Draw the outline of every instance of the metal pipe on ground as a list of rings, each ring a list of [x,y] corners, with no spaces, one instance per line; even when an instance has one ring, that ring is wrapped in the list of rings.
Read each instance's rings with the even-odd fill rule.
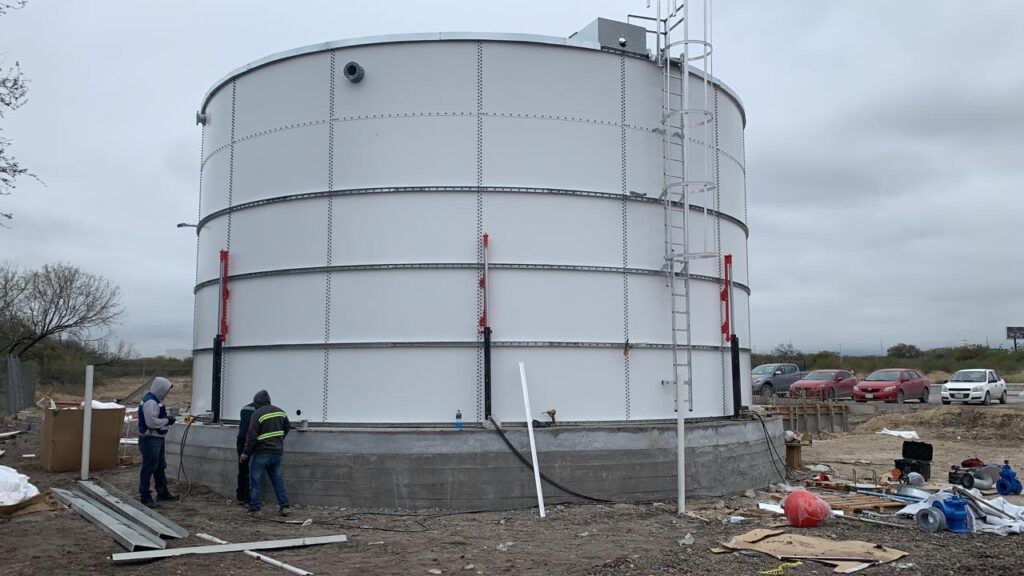
[[[204,546],[112,554],[110,558],[114,563],[157,559],[167,557],[196,554],[210,554],[230,552],[243,552],[248,550],[291,548],[325,544],[346,542],[348,538],[344,535],[331,535],[290,539]]]
[[[251,557],[300,576],[312,576],[313,573],[280,561],[259,553],[248,550],[242,550],[243,553]],[[197,533],[196,537],[218,544],[230,544],[225,541],[208,534],[202,533]]]

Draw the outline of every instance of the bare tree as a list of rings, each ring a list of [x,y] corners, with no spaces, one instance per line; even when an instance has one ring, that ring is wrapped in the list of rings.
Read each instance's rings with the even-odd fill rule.
[[[4,68],[0,66],[0,118],[3,118],[6,112],[17,109],[27,102],[28,82],[21,69],[19,63],[15,62],[14,66]],[[0,196],[10,195],[15,186],[17,179],[22,176],[34,176],[23,167],[9,151],[11,140],[0,136]],[[27,0],[0,1],[0,16],[5,15],[8,11],[22,8],[27,4]],[[12,219],[12,213],[0,210],[0,225],[3,225],[3,221]]]
[[[84,341],[92,331],[108,327],[116,322],[123,314],[118,287],[105,278],[84,272],[73,266],[62,264],[47,265],[38,270],[19,272],[8,267],[0,267],[0,302],[10,303],[4,307],[0,331],[2,350],[8,354],[20,356],[45,339],[57,336],[64,336]]]

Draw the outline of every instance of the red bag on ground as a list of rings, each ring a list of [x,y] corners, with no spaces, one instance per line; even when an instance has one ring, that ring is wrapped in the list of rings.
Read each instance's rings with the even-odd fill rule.
[[[979,459],[974,457],[963,461],[962,460],[961,467],[966,468],[971,468],[980,467],[985,464]]]
[[[821,524],[831,516],[831,508],[826,502],[817,496],[805,490],[798,490],[789,494],[782,503],[785,514],[792,527],[805,528],[814,527]]]

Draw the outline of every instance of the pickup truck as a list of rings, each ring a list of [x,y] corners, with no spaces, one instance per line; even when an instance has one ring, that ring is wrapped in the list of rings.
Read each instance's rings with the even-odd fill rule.
[[[786,395],[791,385],[805,376],[809,372],[800,370],[796,364],[784,363],[764,364],[755,367],[752,371],[751,378],[753,394],[768,397],[779,395]]]

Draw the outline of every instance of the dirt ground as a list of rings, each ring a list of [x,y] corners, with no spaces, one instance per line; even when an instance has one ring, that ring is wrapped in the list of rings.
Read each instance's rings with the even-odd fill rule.
[[[267,552],[271,556],[318,574],[443,574],[630,575],[677,574],[746,575],[770,569],[781,563],[771,558],[735,553],[716,555],[709,548],[758,526],[723,523],[730,513],[769,499],[767,494],[690,502],[689,509],[709,521],[675,515],[675,503],[550,506],[547,518],[539,518],[535,510],[457,514],[296,507],[292,520],[313,519],[309,526],[279,522],[279,518],[248,519],[241,508],[203,487],[176,483],[171,490],[186,496],[181,502],[165,504],[162,511],[193,534],[184,540],[169,542],[172,548],[207,544],[193,535],[200,531],[234,542],[344,533],[350,538],[347,543]],[[886,473],[899,453],[901,439],[874,434],[886,422],[917,431],[935,447],[934,477],[943,477],[946,465],[974,455],[988,461],[1024,462],[1018,426],[1024,426],[1024,412],[1021,408],[924,406],[910,414],[886,415],[866,423],[853,432],[818,441],[804,450],[804,463],[828,463],[848,475],[855,468],[860,476]],[[59,574],[217,574],[278,575],[287,573],[238,553],[170,558],[145,564],[112,565],[107,556],[123,550],[111,538],[69,509],[22,516],[0,525],[0,575],[24,575],[52,572]],[[1021,573],[1024,557],[1020,536],[929,534],[913,528],[894,528],[838,519],[804,533],[828,538],[865,540],[910,552],[900,562],[867,569],[864,574],[952,575]],[[38,431],[34,429],[2,444],[0,464],[16,467],[43,491],[52,486],[73,486],[77,473],[46,473],[35,459],[21,456],[38,451]],[[101,472],[103,478],[132,494],[137,480],[138,465]],[[785,570],[786,575],[829,574],[831,569],[816,563]],[[4,430],[26,427],[26,420],[14,420],[0,426]],[[994,422],[1001,423],[997,430],[978,430]],[[679,543],[689,533],[694,544]],[[167,470],[172,481],[177,471]],[[871,464],[845,464],[864,460]]]

